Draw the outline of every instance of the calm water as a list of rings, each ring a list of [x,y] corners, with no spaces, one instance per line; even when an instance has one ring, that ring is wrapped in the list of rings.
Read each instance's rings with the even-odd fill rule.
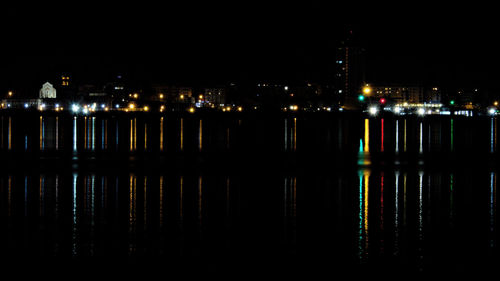
[[[377,118],[332,114],[255,116],[251,114],[219,115],[117,115],[78,116],[30,114],[1,114],[0,147],[1,167],[0,182],[0,256],[7,261],[4,265],[38,265],[45,269],[55,265],[115,268],[125,265],[157,271],[161,268],[168,272],[208,272],[219,275],[271,273],[280,277],[304,273],[315,275],[355,270],[359,273],[418,273],[489,272],[498,261],[496,206],[497,176],[497,119],[485,118],[470,119],[445,117]]]

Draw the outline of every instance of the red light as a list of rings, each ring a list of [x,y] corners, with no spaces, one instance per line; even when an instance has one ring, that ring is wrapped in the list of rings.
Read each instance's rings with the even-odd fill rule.
[[[385,98],[381,98],[380,101],[381,104],[385,104],[386,103],[386,99]]]

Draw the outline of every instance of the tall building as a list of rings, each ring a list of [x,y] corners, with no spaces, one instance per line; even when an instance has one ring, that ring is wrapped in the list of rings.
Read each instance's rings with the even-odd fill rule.
[[[361,92],[361,88],[365,81],[365,51],[360,45],[359,41],[356,37],[353,30],[349,28],[344,40],[340,41],[336,49],[335,58],[335,75],[334,80],[339,104],[347,108],[352,108],[356,106],[357,97]]]

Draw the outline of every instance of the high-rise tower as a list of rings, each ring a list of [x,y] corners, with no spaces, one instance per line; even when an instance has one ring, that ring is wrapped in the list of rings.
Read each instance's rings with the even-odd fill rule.
[[[344,38],[338,44],[335,55],[335,79],[336,95],[338,96],[339,104],[347,108],[355,108],[357,103],[357,96],[361,93],[361,89],[365,81],[365,51],[361,46],[359,38],[352,28],[348,28]]]

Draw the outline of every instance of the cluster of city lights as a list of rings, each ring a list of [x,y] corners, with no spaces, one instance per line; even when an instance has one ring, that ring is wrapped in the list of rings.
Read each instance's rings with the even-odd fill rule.
[[[97,103],[93,103],[91,104],[87,104],[80,106],[82,105],[76,104],[72,104],[71,107],[71,111],[74,113],[80,113],[87,114],[92,113],[98,111],[109,111],[109,107],[107,105],[103,104],[101,104],[99,108],[97,105]]]
[[[410,115],[415,114],[420,116],[437,114],[442,115],[448,115],[450,111],[442,110],[442,104],[429,104],[421,103],[415,104],[403,103],[401,104],[395,104],[394,106],[382,106],[382,110],[391,112],[398,115]],[[374,116],[378,114],[380,110],[379,105],[370,105],[367,111],[370,115]],[[384,105],[385,101],[380,104]]]

